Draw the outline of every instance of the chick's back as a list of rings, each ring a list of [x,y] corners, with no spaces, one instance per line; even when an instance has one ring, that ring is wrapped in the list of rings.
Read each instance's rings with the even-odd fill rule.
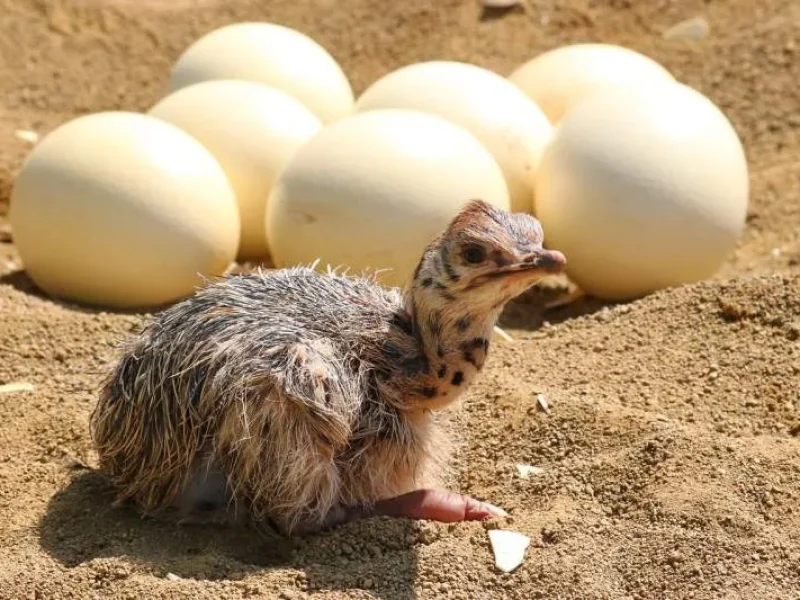
[[[307,267],[234,276],[206,286],[189,298],[157,314],[123,349],[121,356],[105,382],[92,419],[93,436],[99,450],[101,465],[121,487],[120,499],[133,499],[152,512],[173,502],[192,477],[192,468],[207,455],[217,463],[234,461],[223,469],[234,474],[244,487],[264,486],[264,465],[295,464],[301,469],[311,445],[322,455],[332,454],[351,443],[359,421],[375,410],[383,413],[370,390],[375,361],[380,362],[382,340],[403,303],[400,290],[382,288],[369,279],[319,273]],[[273,497],[297,495],[295,491],[268,490]],[[264,461],[258,457],[281,456],[282,460]]]

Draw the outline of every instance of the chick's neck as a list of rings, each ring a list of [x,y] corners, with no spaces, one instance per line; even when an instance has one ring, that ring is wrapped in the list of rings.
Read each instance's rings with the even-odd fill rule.
[[[410,407],[432,410],[442,408],[456,400],[472,382],[476,374],[482,369],[488,354],[492,334],[503,305],[492,301],[486,303],[478,296],[464,292],[459,292],[447,284],[452,278],[427,257],[422,260],[413,279],[405,290],[405,309],[410,319],[413,336],[426,368],[415,377],[416,381],[408,401]]]

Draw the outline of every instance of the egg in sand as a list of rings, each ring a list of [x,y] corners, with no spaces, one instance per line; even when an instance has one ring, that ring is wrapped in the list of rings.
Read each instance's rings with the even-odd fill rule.
[[[743,146],[734,128],[722,111],[698,91],[676,82],[631,89],[614,88],[597,93],[575,106],[560,124],[543,157],[537,180],[537,208],[548,245],[565,253],[569,258],[567,273],[585,292],[608,299],[623,300],[639,297],[663,288],[699,281],[713,276],[737,245],[745,224],[749,194],[748,166]]]
[[[537,104],[504,77],[475,65],[453,61],[431,61],[409,65],[390,73],[375,82],[357,99],[356,112],[390,108],[421,111],[441,117],[462,127],[474,135],[491,153],[503,171],[509,190],[512,210],[533,213],[535,176],[541,154],[552,133],[552,126]]]
[[[163,305],[191,294],[204,278],[223,274],[235,258],[240,236],[240,220],[233,191],[221,166],[199,142],[179,128],[149,116],[124,112],[108,112],[79,117],[54,129],[35,147],[25,161],[16,180],[10,202],[9,219],[25,270],[37,286],[51,295],[75,302],[119,308],[141,308]]]
[[[360,113],[326,127],[294,155],[274,186],[267,210],[267,237],[276,266],[283,267],[319,262],[320,269],[328,265],[345,268],[352,274],[377,273],[380,282],[387,285],[403,285],[411,276],[425,246],[442,231],[462,206],[472,199],[480,198],[504,209],[509,209],[509,194],[502,171],[486,148],[467,131],[439,117],[415,111],[396,109],[384,109]]]

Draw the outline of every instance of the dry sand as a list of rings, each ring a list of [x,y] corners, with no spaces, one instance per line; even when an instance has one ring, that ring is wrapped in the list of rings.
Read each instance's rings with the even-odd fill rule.
[[[0,599],[115,598],[335,598],[800,599],[800,351],[800,95],[800,5],[794,0],[531,0],[532,11],[485,15],[472,0],[385,2],[358,0],[227,1],[145,0],[0,0],[0,383],[30,381],[36,391],[0,395]],[[13,176],[29,146],[13,134],[28,127],[44,133],[64,120],[91,110],[148,108],[164,88],[171,62],[190,41],[218,25],[246,19],[271,19],[312,34],[341,61],[358,91],[388,70],[416,60],[442,58],[468,60],[504,73],[542,49],[577,41],[612,41],[646,52],[715,100],[728,113],[744,140],[752,169],[753,196],[746,233],[737,251],[713,281],[660,293],[633,303],[607,308],[594,301],[546,312],[537,293],[509,308],[503,322],[517,341],[497,343],[485,373],[454,417],[466,447],[457,458],[461,490],[503,505],[513,516],[507,525],[532,537],[525,564],[511,576],[496,572],[483,524],[445,525],[384,520],[355,524],[318,537],[286,543],[241,530],[200,528],[143,520],[129,508],[112,508],[109,485],[96,473],[86,427],[99,377],[110,362],[114,345],[141,317],[84,310],[40,297],[21,271],[2,216]],[[709,19],[711,36],[699,42],[664,42],[659,33],[680,20],[700,14]],[[539,466],[545,473],[521,481],[515,474],[517,461]],[[549,399],[549,415],[536,408],[537,392]]]

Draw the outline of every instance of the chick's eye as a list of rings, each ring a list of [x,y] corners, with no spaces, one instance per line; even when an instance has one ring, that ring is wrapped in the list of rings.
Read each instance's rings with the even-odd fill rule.
[[[481,245],[473,244],[465,247],[463,251],[463,256],[466,262],[472,264],[478,264],[484,261],[486,257],[486,251]]]

